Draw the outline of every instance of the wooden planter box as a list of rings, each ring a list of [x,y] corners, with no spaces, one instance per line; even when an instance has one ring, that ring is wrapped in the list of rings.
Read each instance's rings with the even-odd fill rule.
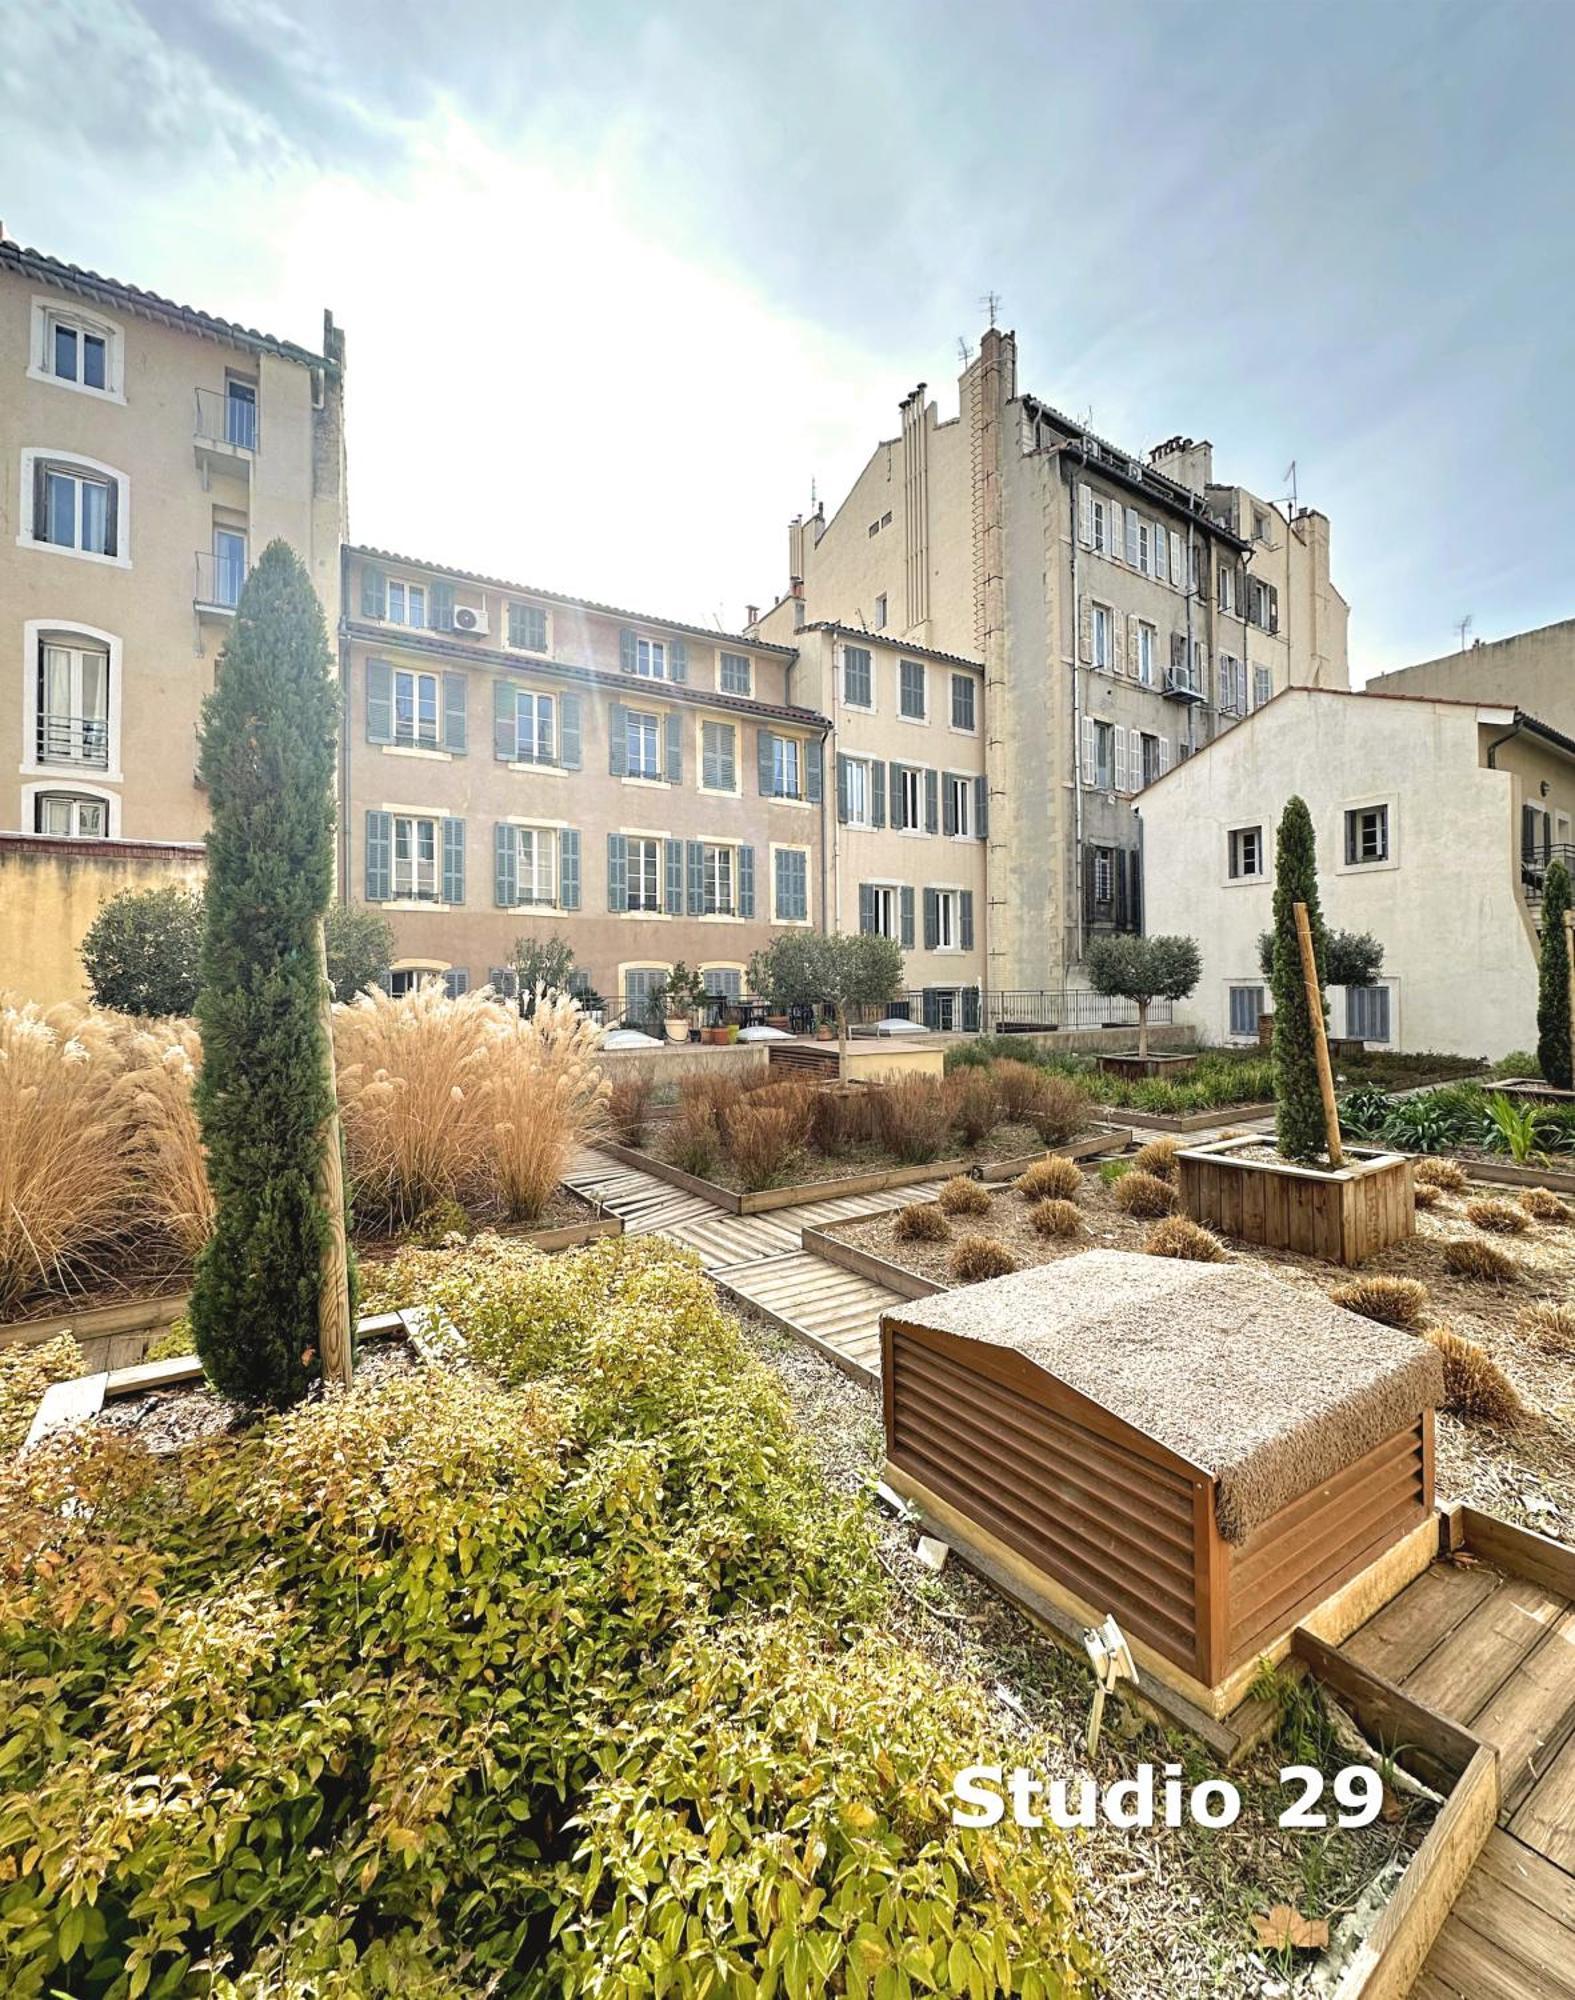
[[[1197,1053],[1170,1053],[1160,1052],[1141,1055],[1134,1053],[1118,1053],[1100,1054],[1097,1059],[1101,1071],[1123,1078],[1134,1079],[1180,1076],[1194,1068],[1198,1060]]]
[[[1187,1216],[1247,1243],[1314,1256],[1343,1265],[1356,1265],[1415,1233],[1413,1162],[1409,1156],[1359,1146],[1346,1148],[1347,1165],[1337,1170],[1321,1170],[1284,1161],[1240,1158],[1242,1151],[1265,1144],[1261,1136],[1213,1141],[1178,1153],[1180,1205]]]
[[[1221,1126],[1255,1122],[1273,1114],[1276,1106],[1271,1102],[1224,1105],[1207,1110],[1177,1115],[1141,1112],[1124,1108],[1110,1107],[1111,1116],[1147,1130],[1176,1133],[1183,1133],[1213,1129]]]

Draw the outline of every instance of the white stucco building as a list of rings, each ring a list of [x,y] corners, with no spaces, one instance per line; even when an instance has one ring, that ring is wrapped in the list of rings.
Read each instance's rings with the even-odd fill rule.
[[[1175,1012],[1215,1043],[1256,1040],[1259,1013],[1269,1004],[1259,966],[1258,939],[1271,923],[1276,824],[1289,797],[1303,796],[1315,824],[1322,909],[1329,926],[1373,933],[1386,947],[1382,982],[1376,988],[1331,993],[1331,1032],[1398,1048],[1494,1057],[1535,1045],[1537,922],[1542,872],[1554,852],[1569,860],[1575,797],[1575,741],[1515,707],[1293,687],[1146,788],[1134,807],[1140,829],[1148,933],[1186,933],[1198,939],[1204,968],[1196,993]]]

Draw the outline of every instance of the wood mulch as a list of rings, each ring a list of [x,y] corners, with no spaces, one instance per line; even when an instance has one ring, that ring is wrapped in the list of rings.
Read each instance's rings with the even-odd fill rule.
[[[1520,1234],[1504,1235],[1478,1230],[1465,1215],[1466,1205],[1481,1196],[1514,1204],[1515,1190],[1476,1183],[1417,1215],[1417,1234],[1352,1271],[1288,1251],[1266,1251],[1225,1241],[1229,1258],[1325,1293],[1360,1276],[1381,1274],[1419,1279],[1429,1291],[1428,1325],[1442,1325],[1482,1346],[1508,1377],[1526,1406],[1518,1423],[1500,1428],[1439,1412],[1437,1423],[1436,1483],[1440,1498],[1467,1503],[1559,1540],[1575,1543],[1575,1356],[1548,1352],[1521,1326],[1521,1316],[1533,1303],[1575,1303],[1575,1225],[1533,1221]],[[1072,1240],[1040,1237],[1028,1221],[1029,1204],[1009,1188],[993,1194],[990,1214],[950,1219],[951,1242],[905,1242],[896,1235],[894,1212],[834,1226],[835,1235],[902,1267],[949,1287],[948,1260],[955,1240],[966,1233],[993,1236],[1026,1267],[1103,1247],[1142,1252],[1154,1223],[1126,1216],[1096,1172],[1086,1172],[1080,1199],[1087,1233]],[[1505,1287],[1455,1277],[1442,1265],[1443,1244],[1461,1236],[1492,1243],[1514,1259],[1521,1274]]]

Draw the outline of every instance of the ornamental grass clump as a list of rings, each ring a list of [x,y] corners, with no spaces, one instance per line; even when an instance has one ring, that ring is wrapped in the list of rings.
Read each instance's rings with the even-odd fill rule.
[[[1575,1222],[1575,1211],[1557,1194],[1547,1188],[1535,1187],[1522,1190],[1517,1197],[1520,1206],[1528,1216],[1536,1220],[1560,1224]]]
[[[920,1201],[909,1204],[898,1211],[893,1222],[893,1234],[899,1240],[905,1242],[923,1242],[944,1240],[951,1234],[946,1215],[936,1202]]]
[[[876,1095],[860,1085],[831,1084],[818,1089],[813,1100],[810,1127],[810,1143],[819,1154],[828,1157],[842,1157],[869,1143],[874,1136]]]
[[[944,1183],[937,1197],[938,1206],[949,1216],[988,1214],[992,1204],[991,1194],[982,1183],[965,1176],[956,1176]]]
[[[1519,1234],[1529,1227],[1530,1217],[1524,1208],[1502,1199],[1480,1198],[1468,1203],[1464,1211],[1467,1219],[1476,1227],[1497,1234]]]
[[[1177,1191],[1170,1183],[1150,1173],[1134,1170],[1120,1177],[1113,1187],[1113,1199],[1118,1207],[1135,1218],[1155,1218],[1170,1214],[1177,1207]]]
[[[1068,1240],[1086,1234],[1086,1226],[1082,1212],[1074,1201],[1063,1199],[1047,1199],[1034,1203],[1028,1211],[1028,1221],[1037,1233],[1046,1238]]]
[[[1172,1215],[1156,1223],[1145,1240],[1144,1249],[1147,1254],[1184,1260],[1215,1263],[1227,1261],[1227,1252],[1220,1240],[1213,1232],[1183,1216]]]
[[[1177,1181],[1179,1170],[1176,1162],[1181,1144],[1174,1137],[1164,1136],[1142,1145],[1134,1155],[1131,1163],[1134,1170],[1171,1182]]]
[[[1014,1058],[997,1060],[990,1073],[1000,1104],[1002,1120],[1011,1123],[1028,1124],[1039,1097],[1041,1084],[1046,1073],[1033,1065]]]
[[[1433,1184],[1416,1180],[1413,1185],[1413,1205],[1416,1210],[1421,1211],[1431,1210],[1440,1204],[1444,1196],[1444,1190]]]
[[[1087,1131],[1093,1121],[1094,1101],[1087,1087],[1076,1078],[1057,1072],[1050,1072],[1043,1076],[1027,1118],[1043,1144],[1053,1146],[1065,1143]]]
[[[1547,1353],[1559,1358],[1575,1357],[1575,1307],[1551,1302],[1539,1302],[1526,1309],[1520,1316],[1518,1323],[1520,1330],[1537,1346]]]
[[[510,1221],[532,1222],[545,1213],[574,1153],[598,1120],[609,1090],[595,1060],[601,1034],[567,993],[541,994],[527,1018],[514,1007],[488,1003],[481,1117],[487,1187]]]
[[[69,1002],[50,1007],[6,998],[0,1002],[0,1314],[32,1292],[71,1287],[106,1271],[114,1245],[126,1234],[135,1207],[136,1173],[124,1049],[112,1017]]]
[[[734,1109],[727,1122],[726,1139],[728,1157],[745,1191],[759,1191],[776,1185],[787,1178],[789,1168],[802,1150],[805,1122],[790,1106],[760,1101],[762,1093],[753,1093]]]
[[[950,1138],[950,1109],[945,1089],[939,1079],[910,1075],[881,1086],[877,1093],[876,1121],[881,1143],[898,1160],[906,1164],[924,1164],[941,1156]]]
[[[1413,1330],[1421,1324],[1430,1301],[1426,1286],[1416,1280],[1379,1274],[1360,1277],[1333,1288],[1328,1295],[1336,1305],[1367,1318],[1398,1329]]]
[[[1449,1239],[1443,1246],[1441,1254],[1445,1269],[1452,1275],[1463,1279],[1500,1285],[1510,1285],[1520,1280],[1521,1268],[1514,1258],[1496,1245],[1478,1238]]]
[[[962,1144],[970,1149],[979,1146],[993,1133],[1001,1118],[1001,1105],[998,1091],[989,1071],[977,1068],[964,1068],[947,1077],[945,1090],[952,1126]]]
[[[201,1066],[201,1040],[193,1023],[171,1020],[131,1036],[128,1047],[128,1086],[131,1128],[131,1152],[141,1186],[141,1198],[147,1201],[171,1237],[189,1257],[194,1257],[207,1240],[213,1227],[214,1205],[193,1091]]]
[[[668,1160],[683,1171],[704,1179],[713,1178],[721,1159],[722,1142],[716,1113],[708,1100],[681,1097],[677,1110],[665,1133],[665,1150]]]
[[[1019,1267],[1017,1258],[998,1240],[979,1234],[970,1234],[959,1240],[952,1251],[949,1261],[950,1274],[957,1283],[966,1284],[992,1279],[1015,1272]]]
[[[1521,1398],[1507,1376],[1481,1346],[1442,1326],[1425,1328],[1421,1335],[1439,1352],[1443,1360],[1445,1382],[1443,1408],[1454,1415],[1496,1426],[1512,1425],[1523,1409]]]
[[[1414,1162],[1413,1177],[1416,1184],[1434,1187],[1446,1193],[1459,1193],[1468,1186],[1468,1175],[1457,1162],[1438,1158],[1422,1158]]]
[[[1084,1177],[1077,1164],[1064,1156],[1051,1156],[1030,1165],[1012,1184],[1024,1199],[1032,1202],[1052,1198],[1072,1200],[1082,1191]]]

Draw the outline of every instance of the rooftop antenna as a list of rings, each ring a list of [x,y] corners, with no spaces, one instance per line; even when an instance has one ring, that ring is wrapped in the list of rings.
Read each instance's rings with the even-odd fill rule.
[[[1459,634],[1460,644],[1459,650],[1463,652],[1467,649],[1467,639],[1473,624],[1472,614],[1467,613],[1458,623],[1456,627]]]
[[[989,328],[994,329],[997,323],[997,317],[1001,302],[1000,295],[991,290],[981,297],[980,304],[987,313]]]
[[[1297,471],[1296,462],[1293,458],[1283,477],[1283,481],[1288,487],[1288,499],[1293,519],[1298,510]]]
[[[972,355],[972,350],[966,339],[959,336],[957,343],[959,359],[965,368],[971,363]]]

